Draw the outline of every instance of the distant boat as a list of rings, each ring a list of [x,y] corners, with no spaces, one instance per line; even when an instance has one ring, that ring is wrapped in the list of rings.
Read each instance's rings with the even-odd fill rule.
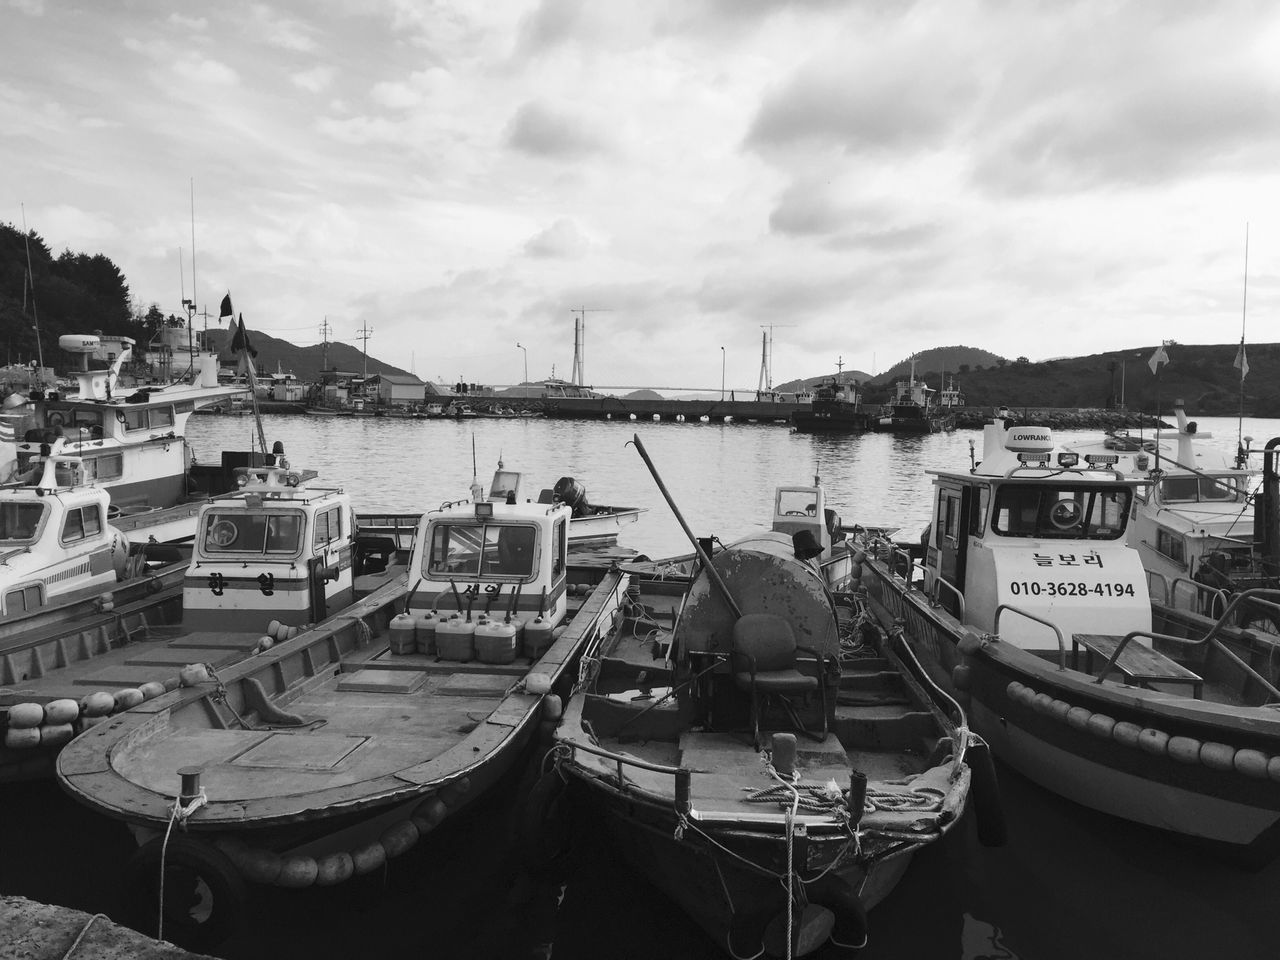
[[[861,398],[857,382],[842,382],[837,376],[826,379],[815,388],[810,409],[794,411],[791,415],[791,421],[794,428],[801,432],[860,432],[869,429],[872,417],[862,409]]]
[[[948,410],[941,409],[933,395],[937,393],[922,380],[917,380],[915,376],[915,362],[913,357],[909,379],[895,382],[895,396],[884,408],[880,416],[872,421],[875,432],[914,433],[931,433],[955,430],[955,415]]]

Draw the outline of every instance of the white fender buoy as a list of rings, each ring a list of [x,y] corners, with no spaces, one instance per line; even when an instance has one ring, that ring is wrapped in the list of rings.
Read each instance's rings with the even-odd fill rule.
[[[1140,749],[1153,755],[1166,755],[1170,736],[1162,731],[1151,728],[1143,728],[1139,734],[1137,743]]]
[[[68,724],[74,722],[80,714],[80,706],[77,700],[66,698],[50,701],[43,706],[43,720],[46,725]]]
[[[526,679],[526,691],[531,694],[538,695],[542,695],[550,693],[551,689],[551,679],[546,673],[530,673]]]
[[[1034,696],[1031,706],[1039,713],[1048,714],[1051,712],[1054,699],[1045,693],[1039,693]]]
[[[387,858],[395,858],[408,850],[419,840],[419,830],[411,820],[404,820],[387,828],[380,836],[380,842],[386,852]]]
[[[10,729],[23,729],[39,727],[44,720],[44,709],[41,704],[26,702],[12,705],[8,710],[8,725]]]
[[[206,665],[202,663],[188,664],[181,669],[179,674],[181,686],[188,687],[211,681]]]
[[[1267,771],[1269,778],[1274,781],[1280,782],[1280,756],[1273,756],[1268,760]]]
[[[1072,706],[1066,702],[1059,699],[1053,699],[1050,705],[1050,715],[1056,719],[1065,722]]]
[[[385,864],[387,857],[385,849],[379,841],[373,841],[352,852],[354,874],[361,875],[369,873],[379,868]]]
[[[280,639],[279,634],[284,625],[278,619],[273,619],[267,624],[266,632],[274,638]]]
[[[1142,729],[1136,724],[1126,721],[1120,721],[1114,724],[1112,736],[1117,742],[1130,747],[1137,747]]]
[[[242,860],[238,865],[246,878],[254,882],[273,885],[281,874],[283,859],[271,851],[253,848],[249,848],[245,852]]]
[[[548,694],[543,701],[543,717],[548,720],[558,720],[562,717],[563,711],[563,704],[559,696],[554,694]]]
[[[1069,726],[1082,731],[1087,729],[1088,723],[1092,716],[1091,710],[1077,706],[1073,706],[1067,711],[1066,720]]]
[[[1173,736],[1168,739],[1166,749],[1171,758],[1181,763],[1196,764],[1200,762],[1201,742],[1193,738],[1182,736]]]
[[[57,746],[68,742],[74,737],[74,729],[71,723],[47,725],[40,727],[40,743],[45,746]]]
[[[84,718],[96,718],[108,716],[114,709],[115,705],[114,697],[109,693],[101,691],[88,694],[81,699],[81,713]]]
[[[354,864],[350,853],[344,851],[324,856],[316,861],[317,867],[317,874],[315,880],[315,886],[332,886],[343,882],[351,877],[354,872]]]
[[[41,734],[39,726],[21,728],[10,726],[5,732],[4,745],[11,749],[25,749],[38,746],[41,740]]]
[[[137,688],[124,688],[114,692],[113,696],[115,701],[116,711],[124,711],[143,702],[143,693]]]
[[[1235,770],[1246,776],[1256,779],[1267,779],[1268,756],[1260,751],[1249,748],[1236,750],[1233,760]]]
[[[315,883],[318,873],[317,861],[309,856],[301,855],[295,855],[282,858],[280,872],[275,885],[290,888],[303,888],[311,886]]]
[[[1095,735],[1105,739],[1111,739],[1116,722],[1114,718],[1101,714],[1092,714],[1089,719],[1086,725],[1086,729]]]
[[[1210,742],[1206,742],[1201,745],[1199,761],[1207,767],[1214,770],[1225,772],[1235,770],[1235,749],[1225,744]]]
[[[162,695],[166,692],[165,686],[162,682],[156,681],[149,681],[140,685],[138,689],[145,700],[150,700]]]

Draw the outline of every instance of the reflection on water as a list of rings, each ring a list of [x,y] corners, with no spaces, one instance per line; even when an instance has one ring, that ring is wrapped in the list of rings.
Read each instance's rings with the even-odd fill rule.
[[[830,504],[848,522],[893,524],[912,540],[928,520],[931,481],[925,470],[968,470],[970,432],[914,437],[873,434],[843,437],[795,434],[780,426],[576,422],[547,420],[418,421],[293,417],[266,417],[267,440],[283,439],[293,462],[351,490],[359,510],[418,511],[467,494],[474,470],[486,485],[499,457],[525,474],[527,496],[570,474],[586,485],[589,501],[650,507],[621,542],[656,557],[688,551],[688,545],[637,453],[625,444],[637,431],[695,533],[730,540],[767,523],[774,486],[823,476]],[[967,822],[919,854],[895,891],[871,913],[871,943],[857,955],[865,960],[914,957],[965,960],[1072,960],[1083,957],[1165,960],[1184,957],[1273,958],[1280,938],[1280,863],[1250,873],[1157,834],[1072,805],[1000,766],[1001,792],[1011,839],[1004,849],[983,849]],[[503,796],[389,864],[385,873],[339,889],[267,892],[254,930],[222,952],[232,960],[433,956],[495,958],[545,955],[550,942],[557,958],[703,958],[714,954],[708,940],[667,898],[629,872],[598,833],[585,828],[567,882],[536,883],[514,866]],[[132,846],[124,827],[84,811],[50,785],[9,787],[0,802],[0,889],[91,911],[114,911],[113,881]],[[200,460],[213,460],[220,449],[249,447],[251,426],[244,418],[196,417],[191,422],[191,440]],[[1215,447],[1231,453],[1237,432],[1235,420],[1201,420]],[[1280,432],[1277,421],[1246,421],[1243,430],[1260,445]],[[821,957],[849,957],[850,953],[827,948]]]

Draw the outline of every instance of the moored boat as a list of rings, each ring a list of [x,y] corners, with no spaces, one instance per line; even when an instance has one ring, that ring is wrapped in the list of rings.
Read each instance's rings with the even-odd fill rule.
[[[801,432],[861,432],[870,429],[872,417],[862,409],[859,387],[856,382],[844,382],[836,376],[825,380],[815,388],[810,407],[791,413],[791,421],[794,429]]]
[[[207,356],[188,381],[177,381],[158,386],[120,387],[119,373],[130,352],[126,349],[108,371],[92,370],[79,373],[79,392],[70,398],[56,391],[31,393],[29,405],[10,409],[11,418],[17,409],[23,412],[21,433],[13,438],[13,480],[37,468],[42,449],[62,439],[62,453],[80,457],[84,477],[107,490],[111,498],[111,521],[122,531],[135,539],[168,542],[190,539],[200,499],[233,491],[236,467],[266,464],[269,454],[225,452],[219,464],[197,464],[185,439],[186,422],[198,407],[228,403],[244,394],[244,385],[219,385],[216,376],[216,357]]]
[[[886,627],[897,623],[937,682],[966,704],[975,730],[989,741],[996,756],[1039,784],[1082,805],[1207,844],[1244,860],[1273,859],[1280,844],[1280,720],[1276,636],[1238,627],[1237,611],[1249,603],[1275,614],[1280,591],[1248,589],[1232,598],[1217,621],[1153,602],[1140,554],[1125,540],[1139,481],[1114,470],[1115,455],[1058,450],[1048,428],[1013,426],[999,418],[985,427],[983,456],[966,471],[936,472],[933,520],[922,551],[881,541],[870,544],[862,578],[871,608]]]
[[[937,403],[936,391],[915,376],[915,362],[913,357],[909,379],[895,382],[895,395],[884,407],[880,416],[872,419],[872,428],[878,432],[909,433],[933,433],[955,430],[956,419],[952,408],[943,408]]]
[[[0,634],[0,709],[5,729],[0,755],[0,780],[49,775],[53,756],[72,736],[111,716],[177,688],[185,665],[207,663],[219,670],[329,618],[383,583],[376,577],[356,591],[356,564],[371,570],[377,565],[359,551],[348,497],[336,488],[305,484],[300,474],[283,467],[242,469],[240,493],[205,503],[199,517],[199,535],[186,564],[171,545],[171,562],[108,591],[106,583],[92,585],[93,600],[29,611],[27,618],[7,619]],[[57,518],[60,500],[78,492],[74,487],[67,493],[47,493],[46,527]],[[13,602],[15,590],[6,592],[5,603]],[[88,487],[103,500],[103,491]]]
[[[551,691],[564,690],[581,648],[612,622],[625,576],[607,573],[590,596],[570,595],[567,568],[569,510],[563,506],[460,501],[425,514],[415,540],[407,579],[396,582],[393,601],[405,611],[390,619],[388,594],[377,609],[347,611],[328,632],[309,631],[191,686],[175,690],[79,737],[60,754],[58,770],[64,788],[86,805],[129,823],[143,843],[125,876],[135,922],[154,930],[160,898],[156,883],[164,866],[165,936],[192,945],[220,942],[246,918],[245,883],[298,888],[333,885],[376,870],[481,797],[525,760],[543,718],[558,716],[561,701]],[[212,891],[202,904],[197,891]],[[176,819],[184,829],[167,832]]]
[[[856,949],[867,942],[866,911],[890,893],[916,851],[949,832],[964,809],[971,784],[964,712],[934,689],[907,649],[873,626],[854,596],[833,597],[801,539],[771,530],[732,544],[712,557],[698,546],[699,566],[685,576],[632,574],[619,625],[586,653],[582,674],[556,733],[555,767],[532,793],[547,804],[562,776],[597,815],[628,862],[676,901],[725,950],[734,956],[804,956],[829,941]]]

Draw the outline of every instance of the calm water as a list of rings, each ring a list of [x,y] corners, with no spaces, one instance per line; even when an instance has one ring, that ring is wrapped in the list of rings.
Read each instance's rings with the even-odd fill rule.
[[[569,474],[585,484],[591,502],[651,507],[638,524],[625,529],[621,543],[656,557],[688,551],[688,544],[636,451],[625,444],[637,431],[694,532],[730,541],[767,523],[773,487],[821,475],[831,505],[846,521],[894,525],[913,538],[929,517],[929,469],[963,467],[977,431],[908,439],[877,435],[837,438],[792,434],[784,427],[485,420],[466,422],[296,417],[267,417],[267,441],[282,440],[292,461],[348,488],[361,511],[418,511],[466,495],[474,468],[486,485],[498,458],[525,473],[529,496]],[[968,822],[919,855],[895,892],[871,913],[872,939],[860,957],[1049,960],[1060,958],[1274,958],[1280,950],[1280,862],[1256,873],[1242,870],[1150,832],[1069,804],[1000,767],[1010,842],[1002,849],[981,848]],[[394,862],[386,873],[332,890],[263,892],[258,912],[271,916],[219,952],[231,960],[349,957],[527,957],[549,939],[555,958],[698,958],[714,954],[703,934],[657,891],[632,875],[585,823],[577,857],[563,888],[532,883],[512,857],[504,794]],[[83,811],[48,784],[0,786],[0,890],[92,911],[115,909],[112,883],[133,846],[123,827]],[[199,459],[212,461],[222,448],[248,446],[252,421],[228,417],[194,417],[189,433]],[[1200,429],[1215,433],[1212,444],[1234,451],[1237,421],[1203,418]],[[1280,433],[1280,421],[1245,421],[1244,430],[1260,444]]]

